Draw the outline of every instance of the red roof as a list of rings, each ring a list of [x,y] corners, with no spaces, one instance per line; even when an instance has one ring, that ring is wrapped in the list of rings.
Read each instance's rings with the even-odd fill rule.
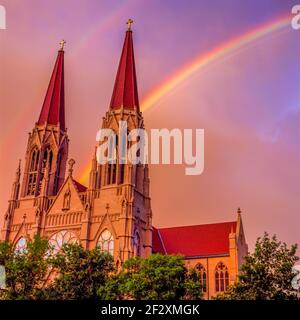
[[[159,230],[154,227],[153,226],[152,237],[152,243],[153,251],[157,253],[161,253],[164,254],[166,253],[164,248],[162,240],[159,233]]]
[[[111,109],[118,109],[123,106],[124,108],[133,110],[136,108],[139,112],[139,103],[138,96],[136,75],[134,55],[132,35],[132,31],[128,30],[126,33],[124,44],[120,60],[114,87],[110,105]]]
[[[154,252],[166,254],[181,254],[187,257],[208,256],[229,254],[229,236],[230,232],[236,232],[236,222],[226,222],[224,223],[186,226],[178,227],[153,229],[152,242]]]
[[[60,124],[61,128],[65,129],[65,112],[64,89],[64,51],[60,50],[57,57],[54,68],[47,91],[43,105],[38,122],[41,125],[46,123],[54,125]]]
[[[73,179],[73,181],[79,193],[80,192],[85,192],[87,189],[88,188],[77,181]]]

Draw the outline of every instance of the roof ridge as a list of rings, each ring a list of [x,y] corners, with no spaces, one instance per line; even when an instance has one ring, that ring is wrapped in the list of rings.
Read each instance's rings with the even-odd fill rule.
[[[215,225],[228,224],[233,223],[237,223],[237,221],[232,220],[234,221],[229,221],[213,223],[197,224],[188,225],[184,225],[168,227],[164,227],[156,228],[159,232],[159,230],[167,229],[184,228],[191,227],[202,226]]]

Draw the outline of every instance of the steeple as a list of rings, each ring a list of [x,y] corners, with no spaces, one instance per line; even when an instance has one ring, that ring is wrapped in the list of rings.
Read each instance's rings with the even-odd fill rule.
[[[63,183],[65,178],[66,166],[68,155],[68,144],[69,142],[65,126],[65,108],[64,85],[64,49],[65,41],[63,40],[59,43],[60,47],[47,91],[39,118],[28,138],[21,194],[21,198],[26,197],[51,196],[56,194]]]
[[[110,109],[118,109],[122,107],[126,109],[130,109],[139,111],[139,105],[136,74],[134,55],[132,34],[131,25],[133,21],[130,18],[127,23],[128,28],[126,32],[125,39],[121,56],[117,73],[110,105]]]
[[[60,128],[64,130],[65,128],[65,115],[64,84],[64,46],[65,42],[64,40],[60,42],[60,49],[58,53],[54,68],[47,91],[41,112],[37,124],[40,125],[46,124],[56,125],[60,124]]]

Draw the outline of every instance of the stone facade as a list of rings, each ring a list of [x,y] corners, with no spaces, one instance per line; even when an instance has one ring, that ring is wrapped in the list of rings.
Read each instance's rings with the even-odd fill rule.
[[[118,264],[135,255],[146,257],[153,252],[160,252],[164,254],[173,254],[177,253],[185,255],[187,266],[192,267],[196,266],[202,274],[205,285],[205,297],[208,298],[225,289],[228,284],[235,281],[242,258],[248,252],[245,240],[240,213],[234,227],[221,238],[215,233],[216,240],[225,244],[226,252],[211,251],[205,253],[200,246],[191,257],[180,245],[177,249],[175,240],[172,249],[168,250],[167,239],[162,237],[163,229],[152,228],[152,212],[151,208],[149,170],[147,165],[115,164],[99,164],[96,160],[96,149],[93,157],[88,187],[82,185],[73,178],[73,168],[75,161],[68,158],[68,149],[69,139],[65,128],[64,99],[64,50],[60,48],[39,119],[29,136],[26,151],[23,177],[22,178],[20,164],[17,169],[8,208],[1,231],[1,239],[11,241],[19,248],[26,246],[26,241],[36,234],[46,237],[57,250],[65,243],[77,242],[87,249],[92,249],[99,245],[102,249],[111,253]],[[111,129],[117,134],[119,130],[119,120],[126,121],[128,130],[144,128],[143,116],[139,109],[132,39],[132,30],[127,30],[126,35],[110,106],[103,119],[101,128]],[[186,249],[196,241],[188,236],[185,242]],[[206,237],[206,233],[199,235],[199,242]],[[217,277],[217,271],[222,279]]]

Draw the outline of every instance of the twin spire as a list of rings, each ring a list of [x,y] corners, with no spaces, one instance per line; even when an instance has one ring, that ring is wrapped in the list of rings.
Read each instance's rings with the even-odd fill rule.
[[[61,129],[65,130],[65,105],[64,82],[64,46],[65,42],[64,40],[60,42],[60,49],[58,53],[54,68],[47,91],[37,125],[42,125],[46,123],[52,125],[56,125],[60,124]]]
[[[114,110],[122,108],[139,111],[139,104],[136,74],[131,26],[133,22],[130,18],[127,22],[127,30],[117,73],[110,105],[110,109]],[[46,94],[40,115],[37,124],[40,125],[48,124],[52,125],[56,125],[60,124],[60,129],[65,130],[65,103],[64,80],[64,48],[66,41],[62,39],[60,46],[54,68]]]
[[[117,73],[110,105],[110,107],[112,110],[121,108],[122,107],[126,109],[139,111],[139,102],[138,95],[136,74],[133,44],[131,25],[133,22],[130,18],[127,22],[128,28],[126,32],[125,39],[121,56]]]

